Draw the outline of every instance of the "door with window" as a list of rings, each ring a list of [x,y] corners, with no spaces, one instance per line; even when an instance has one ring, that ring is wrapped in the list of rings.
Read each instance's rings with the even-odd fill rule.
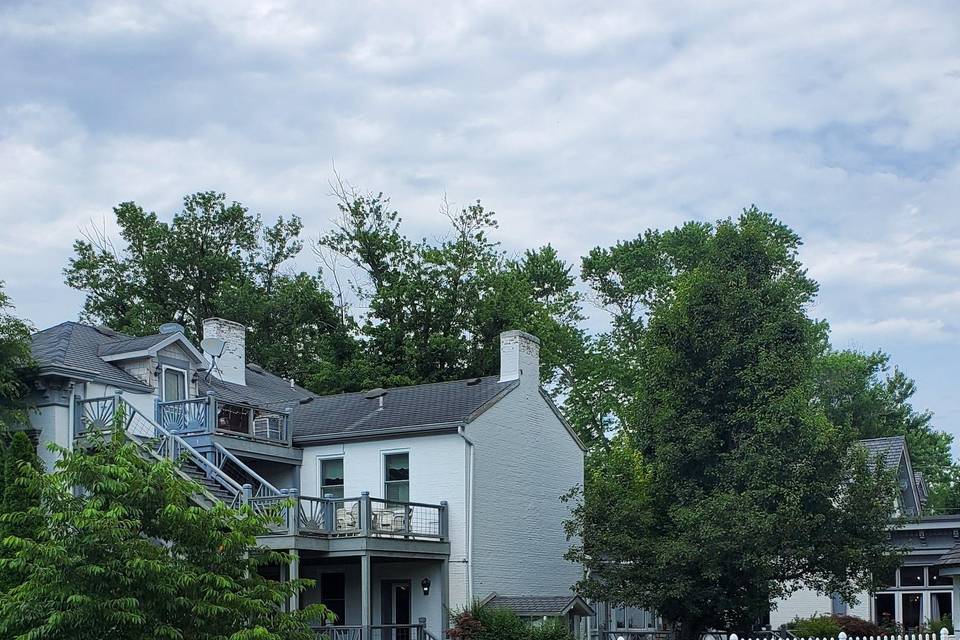
[[[186,380],[186,371],[174,367],[164,366],[162,369],[162,397],[164,402],[183,400],[187,398]]]
[[[381,634],[382,640],[415,640],[408,625],[411,625],[411,580],[383,580],[381,584],[381,624],[385,626]]]

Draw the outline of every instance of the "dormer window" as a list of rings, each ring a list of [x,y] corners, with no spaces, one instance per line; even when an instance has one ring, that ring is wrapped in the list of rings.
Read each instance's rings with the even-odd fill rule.
[[[162,399],[166,402],[187,399],[187,375],[185,370],[178,368],[164,365],[162,368],[162,380],[161,385]]]

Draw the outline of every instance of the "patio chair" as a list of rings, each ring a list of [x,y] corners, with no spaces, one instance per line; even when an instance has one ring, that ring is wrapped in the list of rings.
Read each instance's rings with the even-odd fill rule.
[[[336,509],[336,531],[347,530],[352,530],[358,528],[359,516],[359,511],[360,507],[359,502],[354,502],[349,510],[344,507]]]

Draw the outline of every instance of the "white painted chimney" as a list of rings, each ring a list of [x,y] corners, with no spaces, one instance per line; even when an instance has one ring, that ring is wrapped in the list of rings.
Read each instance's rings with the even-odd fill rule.
[[[517,329],[500,333],[500,358],[501,362],[500,375],[500,382],[515,380],[530,381],[537,385],[539,384],[539,371],[540,361],[539,356],[540,340],[535,336]]]
[[[225,345],[222,355],[217,360],[212,374],[224,381],[245,386],[245,339],[246,327],[238,323],[219,318],[208,318],[203,321],[203,338],[218,338],[224,341]],[[211,357],[205,354],[209,364]]]

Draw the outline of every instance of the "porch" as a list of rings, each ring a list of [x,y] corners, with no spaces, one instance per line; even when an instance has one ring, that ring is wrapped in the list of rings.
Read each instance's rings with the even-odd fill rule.
[[[289,603],[291,610],[321,602],[337,615],[335,624],[317,628],[318,638],[325,634],[331,640],[433,640],[441,638],[448,625],[448,556],[396,551],[371,551],[353,555],[333,555],[323,552],[300,549],[293,551],[294,561],[290,566],[280,568],[278,579],[311,578],[316,584]]]

